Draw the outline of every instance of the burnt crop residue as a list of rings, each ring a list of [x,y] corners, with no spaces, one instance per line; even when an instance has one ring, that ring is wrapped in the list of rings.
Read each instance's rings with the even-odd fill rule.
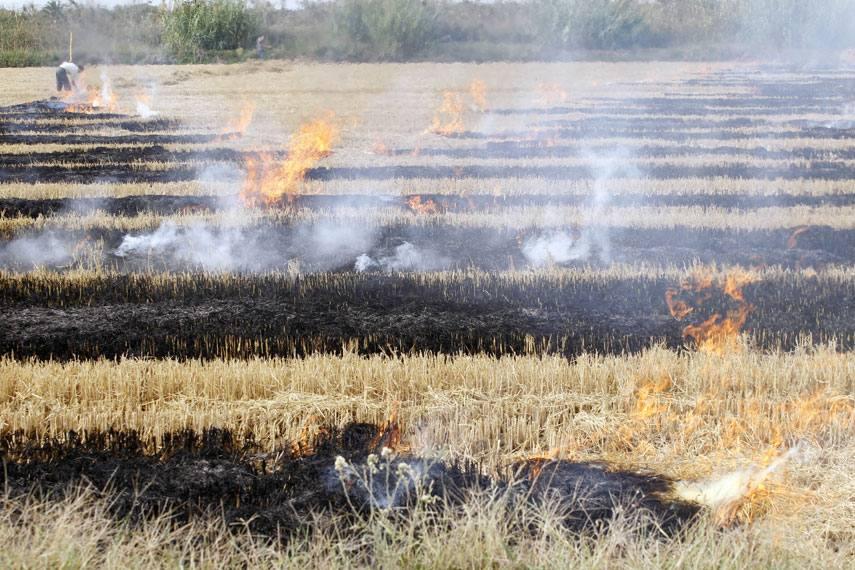
[[[2,482],[12,495],[32,493],[58,500],[83,483],[96,493],[110,497],[113,517],[138,521],[169,511],[179,523],[212,516],[222,516],[225,521],[264,535],[286,539],[315,513],[357,518],[375,510],[385,510],[404,517],[414,508],[453,509],[486,492],[506,498],[509,509],[524,503],[533,507],[555,505],[566,528],[572,532],[603,531],[618,515],[642,522],[642,526],[671,536],[697,517],[701,507],[669,498],[672,482],[668,477],[612,469],[606,465],[536,458],[511,466],[504,477],[484,477],[472,464],[442,462],[406,453],[396,454],[383,445],[389,442],[389,434],[374,424],[352,423],[341,429],[323,429],[312,445],[294,446],[263,454],[250,442],[237,445],[230,432],[213,429],[202,433],[184,432],[166,437],[158,453],[145,452],[143,443],[134,433],[88,433],[85,440],[74,433],[62,442],[16,444],[34,439],[7,436],[0,442],[5,466]]]

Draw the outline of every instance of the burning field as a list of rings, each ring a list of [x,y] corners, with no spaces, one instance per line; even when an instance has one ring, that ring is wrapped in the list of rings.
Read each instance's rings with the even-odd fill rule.
[[[12,89],[0,95],[0,448],[4,463],[0,536],[18,545],[0,556],[5,566],[30,559],[146,562],[154,564],[399,566],[721,566],[842,567],[853,563],[855,384],[855,115],[855,69],[797,69],[771,64],[563,64],[315,66],[268,64],[91,70],[91,88],[69,99],[48,98],[36,71],[10,71]]]

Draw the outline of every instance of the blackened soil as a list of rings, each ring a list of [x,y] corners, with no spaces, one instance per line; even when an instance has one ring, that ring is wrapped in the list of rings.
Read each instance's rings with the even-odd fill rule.
[[[440,509],[462,504],[471,493],[491,488],[511,494],[511,506],[525,502],[558,504],[567,529],[578,532],[604,529],[619,511],[624,515],[642,515],[665,535],[673,534],[696,518],[700,507],[666,498],[673,482],[666,477],[612,469],[600,464],[534,460],[513,467],[513,480],[486,478],[467,465],[448,465],[407,455],[380,461],[378,474],[369,479],[365,475],[367,454],[378,452],[386,434],[374,425],[353,423],[341,430],[325,429],[310,449],[296,450],[287,448],[274,453],[259,453],[251,443],[238,447],[228,432],[214,429],[201,434],[187,432],[168,437],[164,448],[155,455],[145,453],[135,433],[87,434],[85,443],[74,434],[63,444],[22,445],[14,441],[28,441],[19,434],[0,441],[4,463],[2,483],[12,496],[33,493],[58,499],[83,482],[94,492],[112,497],[111,512],[115,517],[135,521],[170,510],[178,524],[216,515],[235,527],[284,540],[302,528],[312,514],[321,513],[351,516],[374,508],[395,507],[403,517],[424,493],[443,499],[432,508]],[[341,455],[349,464],[337,472],[334,458]],[[402,464],[422,475],[402,474]]]
[[[0,310],[0,354],[60,359],[121,356],[202,357],[336,353],[351,339],[359,339],[358,350],[363,354],[418,351],[503,354],[523,353],[533,348],[570,356],[584,352],[619,353],[641,350],[661,341],[672,348],[684,345],[682,330],[686,324],[697,324],[716,313],[725,314],[739,307],[723,296],[710,298],[686,322],[672,319],[665,302],[665,291],[679,285],[662,279],[635,279],[557,286],[533,282],[518,286],[487,279],[447,287],[423,285],[417,277],[366,275],[346,286],[302,288],[299,281],[257,279],[250,286],[216,293],[195,288],[158,294],[141,289],[134,296],[131,276],[117,276],[90,293],[74,291],[47,299],[10,286]],[[745,286],[745,299],[752,306],[745,329],[762,349],[795,348],[800,336],[810,333],[815,343],[835,339],[842,350],[855,346],[855,289],[849,284],[816,278],[796,280],[786,277]]]
[[[0,144],[21,144],[25,145],[48,144],[75,145],[102,145],[113,144],[134,145],[153,144],[158,145],[178,143],[197,144],[212,142],[220,139],[219,135],[197,134],[161,134],[139,135],[95,135],[66,133],[68,134],[6,134],[0,133]]]
[[[93,115],[85,115],[81,117],[73,114],[68,114],[63,117],[74,121],[74,124],[52,123],[42,123],[37,120],[47,118],[43,116],[30,119],[8,119],[0,121],[0,133],[7,134],[12,134],[20,132],[33,133],[61,133],[65,132],[107,128],[116,129],[131,132],[152,132],[173,130],[181,126],[179,122],[171,119],[121,120],[106,121],[103,116]]]
[[[417,199],[419,205],[435,212],[471,212],[488,209],[521,207],[574,206],[585,207],[590,201],[590,197],[581,195],[520,195],[504,196],[469,194],[465,196],[434,194],[406,195],[355,194],[345,195],[296,195],[274,207],[286,207],[316,210],[350,208],[376,209],[381,208],[398,208],[404,211],[412,211],[411,200]],[[69,212],[90,212],[98,210],[117,216],[134,216],[142,214],[168,215],[188,211],[213,212],[225,210],[239,203],[237,196],[202,196],[140,195],[127,197],[46,199],[0,198],[0,211],[7,217],[37,217]],[[654,207],[709,207],[743,209],[802,206],[855,206],[855,194],[834,194],[814,196],[782,193],[771,195],[734,194],[722,195],[696,194],[678,195],[612,195],[610,205],[616,207],[648,206]]]
[[[108,147],[97,147],[84,150],[75,149],[63,151],[4,155],[0,155],[0,168],[31,168],[35,164],[57,162],[70,162],[79,165],[99,165],[105,162],[128,163],[139,161],[182,162],[193,160],[202,161],[242,162],[249,158],[259,158],[259,152],[244,152],[227,148],[174,151],[159,145],[146,146],[124,148]]]
[[[547,166],[509,166],[475,165],[452,166],[408,165],[399,166],[333,167],[312,169],[306,177],[316,180],[383,180],[398,179],[503,178],[563,180],[589,179],[597,175],[590,167],[561,165]],[[724,177],[758,179],[786,179],[847,180],[852,177],[852,167],[838,161],[814,161],[806,165],[783,165],[779,168],[756,166],[749,163],[737,164],[696,166],[666,165],[644,166],[643,174],[647,179],[664,180],[692,178]]]
[[[394,179],[501,178],[564,180],[588,179],[595,175],[591,168],[583,166],[494,166],[479,165],[453,166],[408,165],[404,166],[322,167],[310,169],[305,177],[312,180],[390,180]],[[644,174],[647,178],[664,180],[690,178],[723,177],[763,179],[778,179],[847,180],[852,177],[852,168],[845,163],[833,161],[813,161],[806,165],[785,165],[779,168],[771,168],[742,164],[695,166],[662,165],[645,167]],[[134,170],[125,165],[106,167],[93,165],[72,168],[56,166],[20,169],[10,168],[0,171],[0,182],[34,183],[67,181],[73,183],[99,182],[108,179],[120,182],[167,182],[193,179],[196,171],[178,166],[159,170]]]
[[[830,158],[849,159],[855,158],[855,149],[826,149],[805,147],[785,150],[771,150],[759,144],[751,149],[733,145],[704,146],[684,145],[644,145],[631,148],[631,157],[636,158],[659,158],[705,156],[719,156],[738,155],[747,159],[780,160],[826,160]],[[492,159],[583,158],[596,151],[585,147],[552,145],[542,140],[531,141],[504,141],[488,142],[481,146],[468,148],[434,147],[420,147],[416,149],[397,149],[391,153],[398,156],[411,156],[416,153],[420,156],[466,158],[475,160]]]

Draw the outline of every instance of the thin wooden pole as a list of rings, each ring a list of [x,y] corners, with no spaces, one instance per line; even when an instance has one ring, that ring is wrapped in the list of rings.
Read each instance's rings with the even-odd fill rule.
[[[73,61],[73,32],[69,30],[69,48],[68,61],[71,62]]]

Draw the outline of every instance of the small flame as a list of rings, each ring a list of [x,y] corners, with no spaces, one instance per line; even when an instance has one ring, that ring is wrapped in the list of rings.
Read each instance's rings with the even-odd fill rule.
[[[158,115],[157,111],[152,110],[151,105],[151,99],[147,93],[136,93],[135,98],[136,112],[139,117],[148,118]]]
[[[478,111],[483,112],[487,111],[488,105],[486,94],[487,86],[481,79],[474,79],[470,85],[469,89],[469,93],[475,107]]]
[[[568,99],[568,93],[558,85],[553,83],[540,83],[538,86],[538,90],[540,94],[540,102],[545,106],[552,106],[565,103]]]
[[[463,101],[460,95],[451,91],[445,91],[443,94],[443,100],[441,105],[436,112],[431,126],[430,131],[434,133],[446,136],[457,134],[464,132],[464,124],[463,120],[464,106]]]
[[[86,114],[103,113],[116,113],[121,111],[116,94],[113,90],[111,82],[106,73],[102,72],[101,75],[102,84],[100,90],[93,87],[83,90],[73,91],[64,97],[64,102],[66,102],[65,111],[69,112]]]
[[[434,200],[430,199],[423,201],[421,196],[415,195],[410,197],[407,201],[409,208],[414,212],[420,214],[433,214],[438,213],[439,209],[438,205]]]
[[[246,101],[242,106],[241,110],[238,116],[229,123],[220,133],[215,142],[233,141],[243,137],[252,121],[255,110],[255,104],[251,101]]]
[[[810,226],[801,226],[796,228],[790,236],[787,241],[787,249],[795,249],[798,245],[799,237],[810,229]]]
[[[725,276],[721,289],[728,298],[737,303],[737,307],[727,311],[723,316],[717,312],[698,324],[688,324],[682,331],[684,337],[693,339],[699,351],[722,354],[739,350],[738,342],[740,331],[753,307],[745,300],[742,288],[746,285],[756,281],[756,277],[741,271],[735,271]],[[683,282],[680,289],[670,289],[666,292],[665,299],[671,314],[676,320],[682,320],[697,310],[707,301],[712,298],[715,284],[711,274],[701,274]],[[687,292],[694,294],[693,305],[677,297]]]
[[[663,377],[658,380],[647,382],[637,389],[637,396],[634,414],[635,418],[643,420],[660,414],[668,408],[661,401],[659,396],[671,387],[671,380],[667,377]]]
[[[699,481],[681,481],[676,484],[675,491],[680,498],[706,506],[711,509],[717,523],[724,526],[732,524],[741,518],[739,513],[768,492],[766,484],[767,479],[801,451],[799,447],[794,447],[783,453],[775,451],[770,452],[760,461],[746,468],[733,471],[722,476]],[[750,521],[750,511],[747,517]]]
[[[256,158],[246,159],[247,176],[240,194],[241,200],[246,204],[252,206],[274,203],[282,198],[296,193],[307,172],[319,161],[330,154],[333,144],[338,140],[339,130],[334,121],[334,116],[331,114],[326,117],[303,124],[292,138],[286,159],[277,166],[275,157],[265,153]]]
[[[380,141],[376,141],[372,147],[371,153],[376,155],[389,156],[392,154],[389,148],[384,142]]]
[[[399,401],[394,401],[389,418],[381,425],[377,435],[372,440],[369,445],[369,449],[380,450],[383,448],[387,448],[396,453],[406,451],[407,447],[402,444],[402,434],[399,419]]]

